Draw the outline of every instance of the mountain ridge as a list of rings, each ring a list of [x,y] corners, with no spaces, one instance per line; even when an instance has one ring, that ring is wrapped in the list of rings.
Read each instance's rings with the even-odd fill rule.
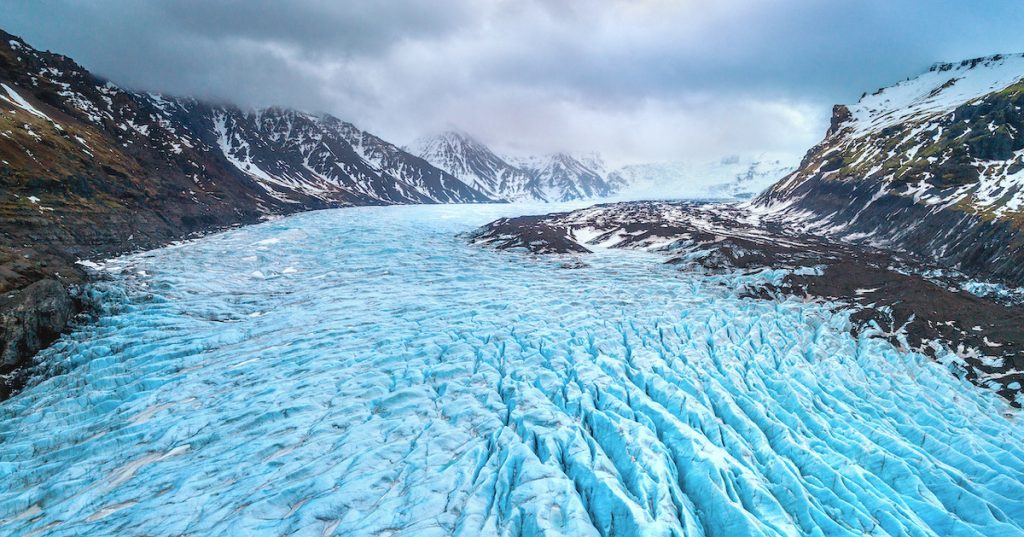
[[[949,269],[1018,286],[1024,284],[1024,162],[1024,54],[1000,54],[956,62],[937,64],[923,74],[865,96],[855,105],[835,105],[831,125],[823,140],[807,152],[797,170],[756,198],[751,206],[773,219],[839,238],[892,248],[936,261]]]
[[[466,133],[458,130],[448,130],[436,135],[419,138],[409,147],[409,151],[437,167],[448,172],[492,197],[509,201],[532,200],[546,201],[536,188],[533,179],[527,171],[510,163],[485,145]]]
[[[435,135],[420,138],[410,145],[410,151],[492,196],[508,201],[533,201],[560,202],[602,198],[618,193],[623,186],[609,180],[599,157],[594,155],[578,156],[563,152],[523,157],[502,156],[469,134],[458,130],[448,130]]]
[[[420,138],[405,148],[492,197],[512,201],[571,201],[623,197],[640,199],[701,198],[747,199],[760,192],[794,169],[787,157],[762,155],[756,157],[732,155],[708,162],[684,161],[644,162],[609,167],[598,153],[579,154],[563,152],[529,155],[501,155],[465,131],[452,129]]]

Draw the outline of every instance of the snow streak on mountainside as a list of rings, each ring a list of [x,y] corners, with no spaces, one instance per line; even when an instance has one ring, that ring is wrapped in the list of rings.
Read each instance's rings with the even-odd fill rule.
[[[188,230],[227,221],[247,221],[250,214],[293,212],[302,209],[344,205],[490,201],[486,195],[401,149],[335,118],[280,109],[246,112],[236,108],[125,90],[97,78],[66,57],[33,49],[15,36],[1,34],[0,53],[0,150],[5,170],[2,181],[13,198],[5,200],[13,211],[59,223],[78,220],[76,212],[87,206],[85,213],[106,212],[102,217],[117,218],[120,213],[159,213],[157,220]],[[146,224],[126,233],[144,236],[156,232]],[[28,199],[34,197],[53,214],[41,213]]]
[[[462,132],[451,131],[417,140],[408,150],[494,198],[512,201],[540,201],[559,202],[603,198],[617,193],[621,186],[618,182],[608,180],[600,158],[595,155],[577,157],[563,153],[530,157],[500,157],[485,145]]]
[[[618,192],[622,185],[614,181],[609,181],[599,172],[600,162],[589,158],[589,164],[580,159],[566,153],[557,153],[548,156],[520,161],[522,166],[530,173],[537,188],[547,200],[565,201],[608,197]]]
[[[944,366],[868,334],[850,335],[850,311],[828,301],[745,299],[739,291],[749,283],[778,281],[786,270],[685,273],[641,252],[600,251],[567,269],[563,258],[533,258],[478,248],[453,235],[505,215],[509,206],[411,206],[323,211],[282,219],[119,260],[111,265],[115,279],[93,289],[108,299],[107,315],[44,352],[45,363],[59,373],[0,405],[0,534],[12,537],[102,535],[490,536],[657,537],[935,536],[1008,537],[1024,534],[1024,432],[1007,403],[952,376]]]
[[[439,168],[446,171],[492,198],[513,201],[545,201],[543,194],[537,189],[531,175],[526,171],[510,164],[497,155],[486,146],[463,132],[449,131],[439,135],[418,140],[407,150],[417,155]]]
[[[697,198],[749,198],[761,192],[796,169],[795,163],[786,158],[763,155],[753,158],[734,155],[712,161],[702,162],[670,162],[627,165],[611,173],[609,179],[624,185],[621,195],[631,198],[656,199]]]
[[[1024,69],[1024,55],[999,55],[951,64],[938,64],[921,76],[863,97],[855,106],[835,106],[832,125],[823,141],[808,152],[798,170],[756,200],[755,207],[798,223],[805,229],[897,248],[938,260],[950,268],[1019,285],[1024,284]]]

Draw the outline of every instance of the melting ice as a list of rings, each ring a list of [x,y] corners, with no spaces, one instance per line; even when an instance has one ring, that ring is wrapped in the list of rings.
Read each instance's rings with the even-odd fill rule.
[[[588,255],[582,268],[563,268],[564,260],[474,248],[456,235],[518,208],[441,206],[349,209],[303,214],[112,262],[118,276],[92,289],[109,310],[97,323],[80,328],[41,356],[56,375],[0,405],[0,535],[367,535],[770,536],[823,535],[1004,536],[1024,534],[1024,431],[1004,401],[951,375],[942,365],[874,338],[850,336],[847,311],[794,299],[775,302],[739,298],[742,284],[780,274],[710,276],[680,272],[650,254],[613,251]]]

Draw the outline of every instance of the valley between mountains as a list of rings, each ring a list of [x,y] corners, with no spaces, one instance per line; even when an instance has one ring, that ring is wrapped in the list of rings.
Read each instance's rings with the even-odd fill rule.
[[[608,165],[596,154],[505,155],[457,129],[399,146],[331,115],[280,108],[252,109],[124,88],[90,73],[73,60],[0,33],[0,535],[137,535],[698,536],[1024,536],[1024,431],[1018,422],[1024,400],[1024,55],[998,55],[945,64],[834,108],[829,130],[798,164],[770,155],[716,157],[701,161]]]
[[[0,263],[0,399],[22,384],[33,354],[59,337],[73,317],[88,307],[77,290],[89,278],[80,263],[151,248],[212,231],[309,210],[370,205],[519,202],[563,202],[622,195],[660,173],[663,180],[694,179],[690,194],[720,198],[747,197],[768,184],[787,165],[776,159],[754,160],[729,157],[709,162],[697,170],[666,163],[610,169],[598,155],[500,156],[467,134],[452,130],[402,148],[332,116],[279,108],[244,110],[228,105],[125,89],[94,75],[66,56],[34,49],[23,40],[0,30],[0,182],[3,188]]]

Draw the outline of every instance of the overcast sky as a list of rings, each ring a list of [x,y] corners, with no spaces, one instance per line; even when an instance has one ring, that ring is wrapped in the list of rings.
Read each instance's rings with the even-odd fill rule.
[[[399,144],[452,126],[467,131],[500,149],[516,151],[598,151],[617,161],[696,159],[765,152],[799,154],[822,138],[833,103],[855,101],[860,94],[922,72],[932,63],[999,53],[1024,52],[1024,8],[1020,1],[727,0],[627,1],[452,0],[340,1],[314,0],[151,0],[2,0],[0,27],[41,48],[67,54],[91,70],[127,87],[234,102],[243,106],[281,105],[332,113]]]

